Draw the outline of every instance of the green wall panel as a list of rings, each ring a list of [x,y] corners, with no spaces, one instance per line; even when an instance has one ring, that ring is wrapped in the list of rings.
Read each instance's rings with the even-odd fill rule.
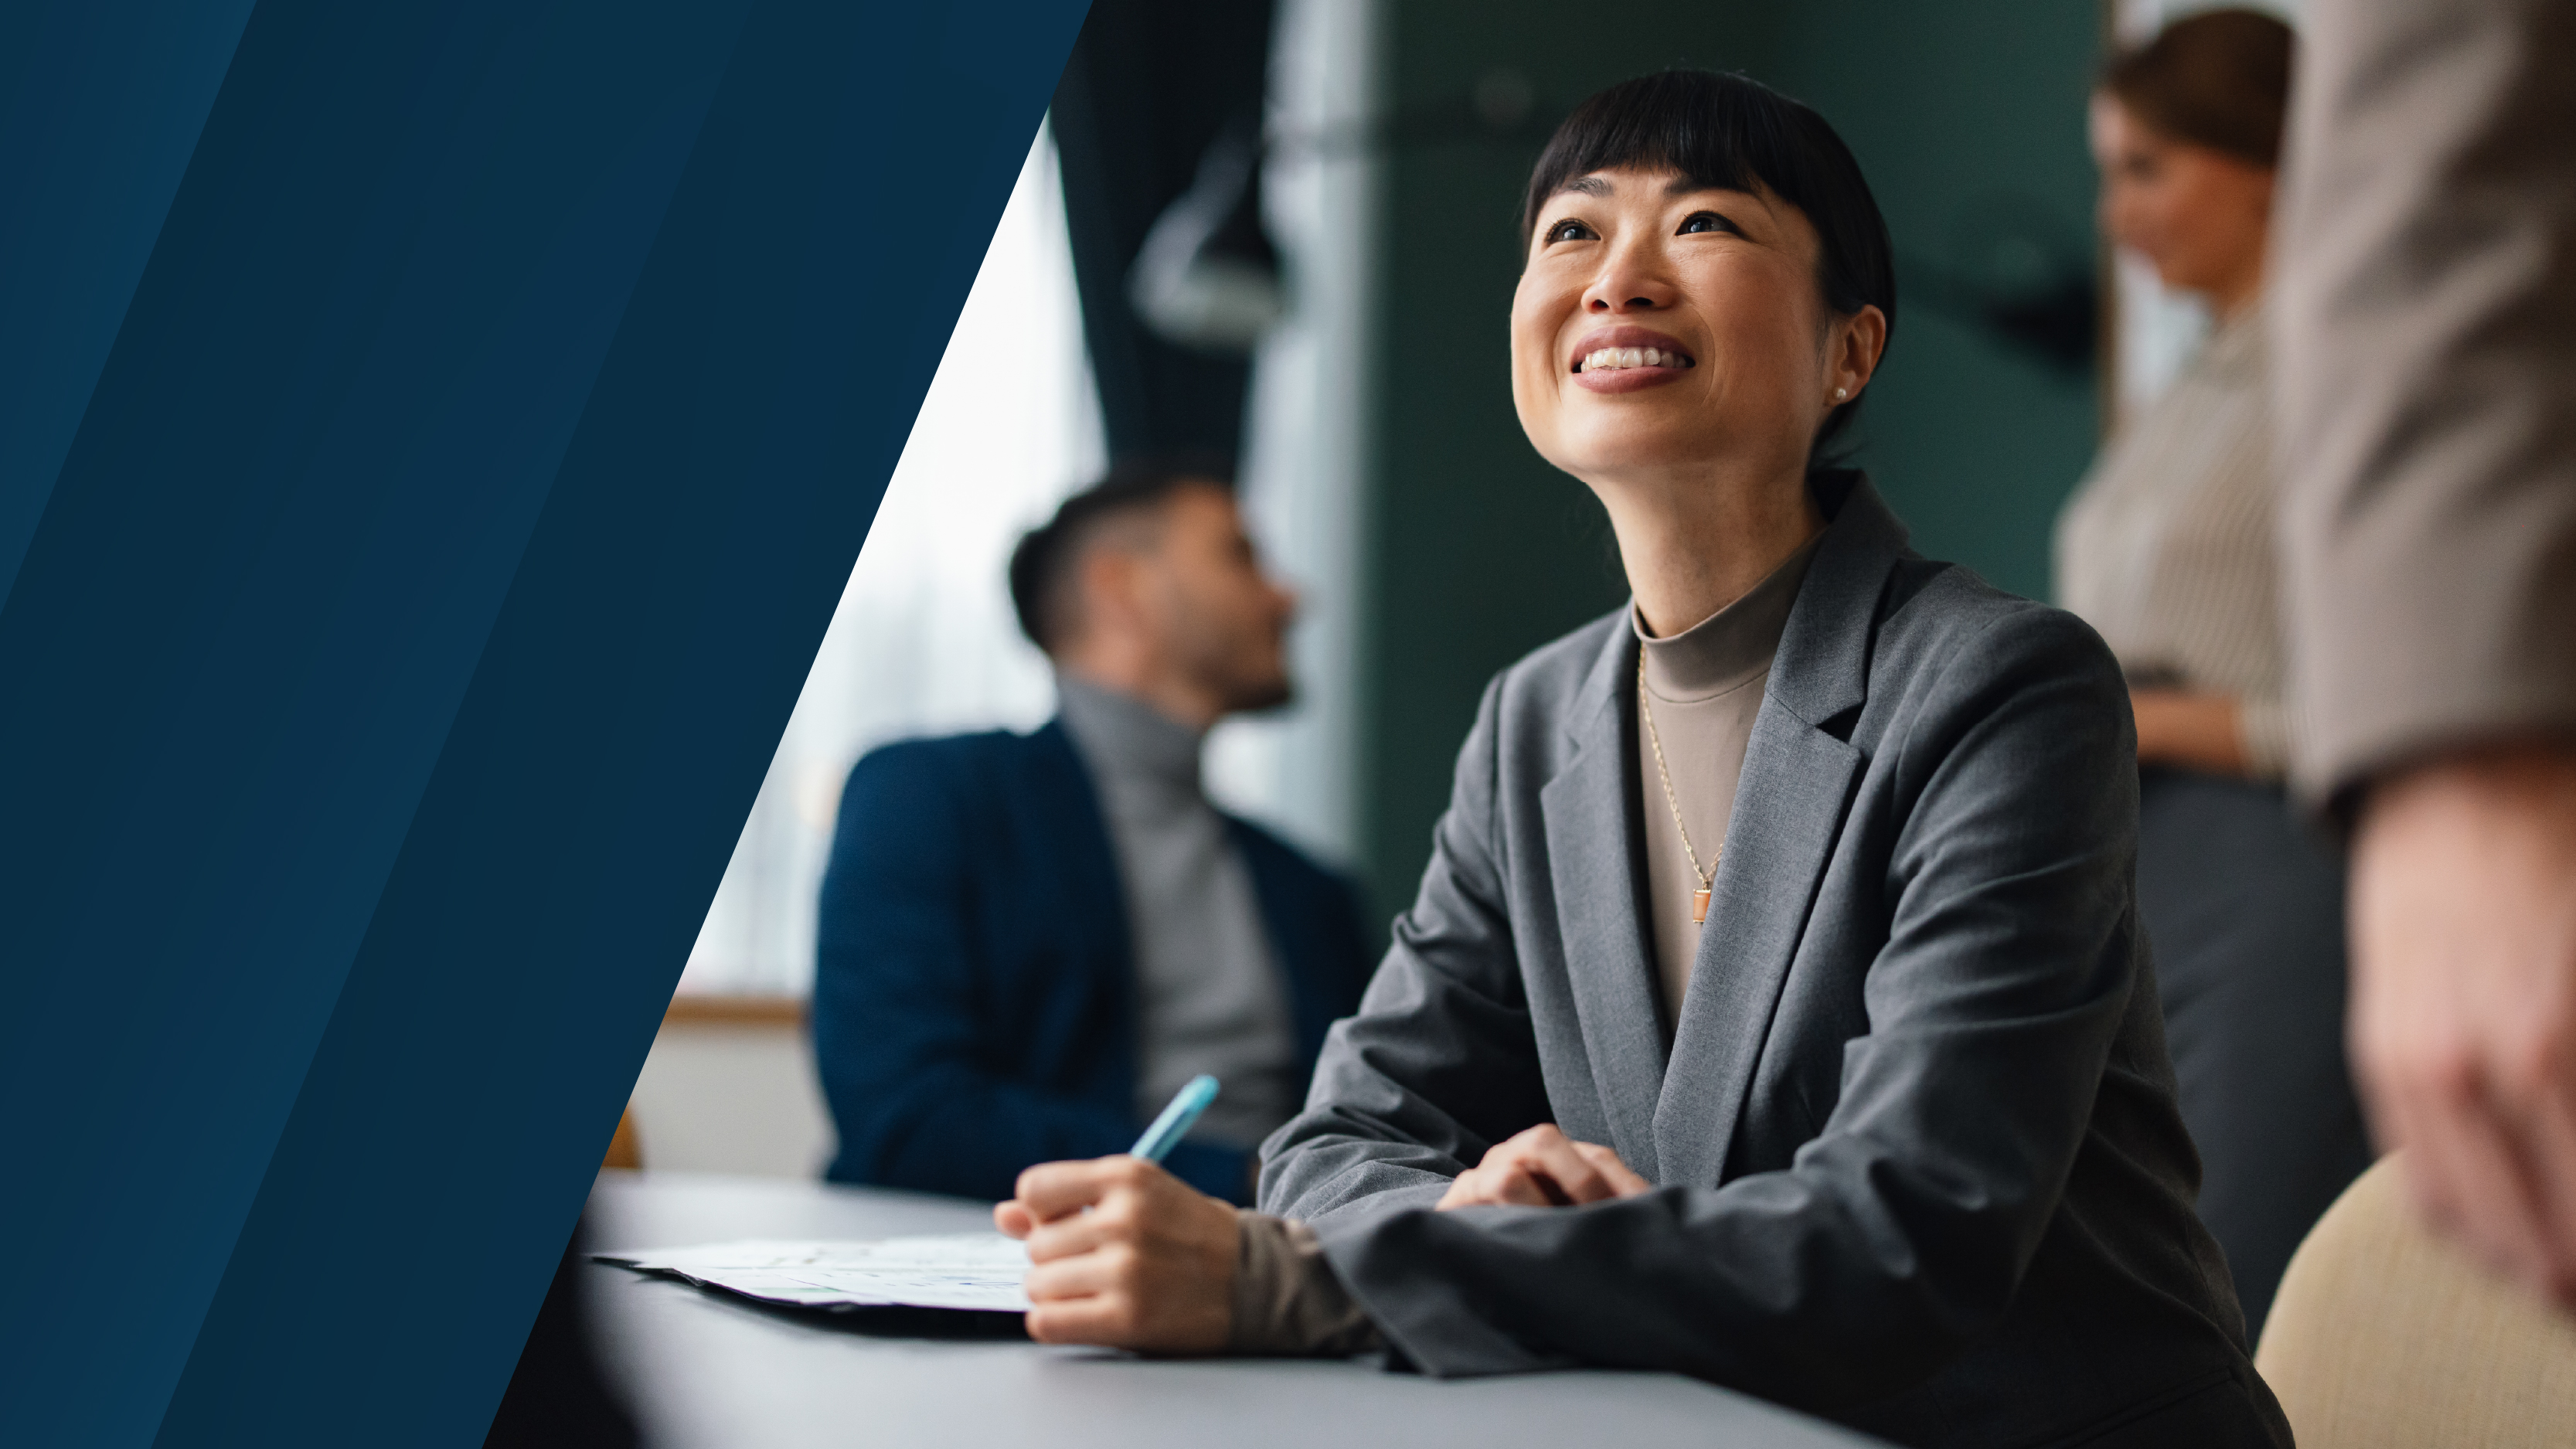
[[[1865,410],[1862,458],[1927,555],[1964,562],[2011,591],[2045,597],[2049,587],[2049,535],[2056,509],[2088,463],[2098,432],[2091,374],[2062,372],[1936,304],[1930,276],[2007,273],[2020,255],[2044,248],[2088,271],[2093,263],[2093,172],[2084,144],[2084,101],[2099,52],[2099,14],[2089,5],[1985,1],[1931,5],[1894,0],[1808,0],[1792,6],[1762,78],[1820,109],[1854,149],[1888,220],[1900,256],[1899,331]]]

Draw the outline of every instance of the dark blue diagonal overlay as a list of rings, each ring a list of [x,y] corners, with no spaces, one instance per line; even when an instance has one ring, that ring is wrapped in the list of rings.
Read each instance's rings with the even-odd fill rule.
[[[479,1439],[832,610],[1081,18],[1082,0],[942,4],[608,0],[260,0],[243,27],[140,270],[77,415],[0,614],[0,955],[17,1009],[0,1019],[0,1083],[16,1123],[0,1230],[32,1252],[0,1280],[0,1440],[33,1443],[471,1444]],[[161,202],[105,193],[35,224],[130,237]],[[0,334],[0,378],[48,366],[31,333]],[[61,128],[7,126],[0,143],[40,150]],[[60,170],[11,152],[0,175]]]
[[[5,598],[250,11],[252,0],[21,0],[0,8],[0,598]]]

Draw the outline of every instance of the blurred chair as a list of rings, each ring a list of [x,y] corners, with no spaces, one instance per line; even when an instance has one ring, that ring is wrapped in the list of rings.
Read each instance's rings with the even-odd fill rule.
[[[622,1111],[601,1167],[631,1170],[640,1170],[643,1166],[639,1135],[632,1105]]]
[[[2560,1315],[2503,1282],[2421,1225],[2405,1195],[2394,1158],[2384,1158],[2343,1193],[2299,1247],[2286,1272],[2256,1355],[2257,1366],[2280,1400],[2302,1449],[2437,1449],[2441,1446],[2516,1449],[2576,1443],[2576,1318]]]

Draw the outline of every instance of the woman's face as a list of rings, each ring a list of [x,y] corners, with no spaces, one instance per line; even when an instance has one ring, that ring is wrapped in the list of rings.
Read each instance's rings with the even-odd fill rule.
[[[2098,214],[2102,228],[2119,245],[2145,257],[2168,287],[2209,295],[2225,308],[2259,290],[2274,184],[2275,172],[2210,148],[2176,140],[2145,125],[2116,98],[2097,92],[2090,105],[2090,142],[2102,179]]]
[[[1515,296],[1511,319],[1515,403],[1528,438],[1550,463],[1593,484],[1734,460],[1803,477],[1807,453],[1838,387],[1856,398],[1875,362],[1885,323],[1874,306],[1855,319],[1829,316],[1818,291],[1818,235],[1803,213],[1767,190],[1750,193],[1695,186],[1676,172],[1620,168],[1579,176],[1544,203]]]

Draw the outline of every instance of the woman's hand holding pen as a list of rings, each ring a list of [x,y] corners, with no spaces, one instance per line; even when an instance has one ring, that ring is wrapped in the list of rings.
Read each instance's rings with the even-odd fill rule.
[[[1025,1320],[1031,1337],[1042,1342],[1074,1342],[1167,1353],[1213,1353],[1225,1349],[1231,1333],[1239,1238],[1235,1209],[1190,1187],[1154,1163],[1129,1154],[1098,1159],[1042,1164],[1020,1174],[1014,1199],[995,1205],[995,1223],[1004,1234],[1026,1240],[1033,1265],[1024,1282],[1033,1307]]]
[[[1633,1196],[1650,1191],[1652,1185],[1627,1166],[1610,1147],[1569,1139],[1552,1123],[1527,1129],[1488,1150],[1478,1166],[1460,1175],[1437,1205],[1439,1210],[1482,1205],[1566,1206]]]

